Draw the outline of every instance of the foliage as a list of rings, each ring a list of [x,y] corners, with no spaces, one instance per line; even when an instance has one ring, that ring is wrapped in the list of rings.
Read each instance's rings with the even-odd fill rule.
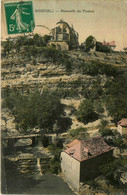
[[[107,120],[103,119],[100,121],[100,126],[99,124],[100,128],[106,128],[106,126],[107,126],[109,122]]]
[[[100,42],[96,42],[96,51],[102,52],[109,53],[112,51],[110,47],[105,45],[101,45],[103,44]]]
[[[101,103],[97,103],[96,108],[96,112],[100,114],[102,117],[102,113],[104,112],[104,110],[102,102]]]
[[[98,84],[91,86],[91,88],[90,89],[85,87],[83,90],[83,94],[85,98],[91,98],[89,99],[95,100],[100,99],[103,93],[102,87]]]
[[[85,185],[86,184],[90,186],[94,189],[100,189],[100,185],[94,180],[87,180],[89,181],[85,181]]]
[[[57,145],[57,141],[56,144],[51,144],[48,146],[48,150],[54,155],[56,155],[58,159],[59,159],[62,148],[63,147],[58,147]]]
[[[61,130],[62,126],[62,119],[64,116],[64,108],[62,104],[60,103],[60,99],[54,94],[45,92],[41,93],[37,90],[36,90],[28,95],[23,95],[16,89],[6,89],[4,95],[3,107],[8,107],[11,111],[15,118],[15,122],[18,124],[18,128],[27,131],[28,128],[33,128],[37,126],[43,131],[45,129],[52,131],[55,121],[58,120],[60,127]],[[67,129],[67,127],[68,123],[66,121],[65,125]]]
[[[120,157],[122,158],[115,159],[113,158],[110,162],[104,163],[104,164],[100,166],[100,170],[102,174],[106,176],[110,181],[116,182],[114,178],[113,174],[116,170],[117,169],[121,167],[122,167],[126,166],[127,160],[126,158]]]
[[[44,147],[48,147],[49,143],[49,138],[45,135],[43,135],[42,138],[42,143]]]
[[[101,74],[100,75],[106,74],[104,75],[116,77],[118,74],[118,69],[115,67],[108,64],[103,63],[94,61],[92,61],[88,63],[83,63],[79,64],[79,68],[80,72],[83,72],[81,73],[89,75],[93,76]]]
[[[122,136],[115,130],[114,131],[105,127],[106,128],[101,128],[99,131],[99,132],[101,135],[101,136],[105,137],[105,140],[108,144],[115,147],[124,148],[125,146]],[[106,136],[110,136],[111,136],[111,140],[110,137],[109,138],[108,140],[106,137]]]
[[[127,47],[126,47],[122,49],[125,50],[123,51],[127,52]]]
[[[50,35],[44,35],[42,39],[43,39],[43,43],[45,44],[45,47],[49,41],[51,37]]]
[[[79,134],[83,139],[83,136],[86,136],[87,130],[86,128],[78,127],[80,128],[70,130],[69,132],[70,136],[73,136],[71,137],[76,138]]]
[[[53,144],[51,145],[49,145],[48,148],[50,152],[54,155],[53,159],[51,159],[50,163],[50,167],[49,172],[53,174],[58,174],[60,170],[60,155],[62,148],[61,147],[57,147],[57,145]]]
[[[119,147],[121,149],[125,148],[125,145],[123,141],[122,137],[115,137],[115,139],[113,141],[113,146],[115,147]]]
[[[105,85],[105,99],[106,107],[109,113],[109,115],[113,117],[114,121],[116,124],[117,126],[117,122],[122,119],[120,118],[125,118],[127,115],[127,100],[126,102],[127,96],[127,81],[120,75],[121,76],[114,79],[111,81],[107,81]]]
[[[50,165],[49,172],[53,174],[58,174],[60,171],[60,162],[57,158],[56,156],[54,157],[53,158],[50,162]]]
[[[27,51],[28,52],[27,55],[29,54],[30,55],[34,55],[29,53],[31,52],[29,51],[31,48],[30,49],[31,45],[33,49],[34,48],[36,50],[35,46],[36,47],[43,47],[47,46],[48,43],[50,39],[50,35],[44,35],[43,37],[40,35],[36,33],[33,37],[22,36],[18,36],[14,41],[11,41],[9,37],[5,43],[4,48],[5,54],[7,51],[9,55],[9,53],[12,49],[12,48],[16,49],[16,51],[18,54],[21,50],[22,46],[25,46],[25,48]]]
[[[6,56],[7,52],[9,54],[13,47],[13,41],[12,41],[8,38],[5,43],[4,46],[4,50]]]
[[[100,129],[99,132],[102,136],[112,136],[113,134],[112,130],[107,128],[102,128],[104,129]]]
[[[25,40],[26,42],[26,37],[24,36],[19,36],[15,42],[14,47],[15,48],[17,53],[19,53],[21,49],[21,48],[24,44]]]
[[[86,41],[86,51],[89,51],[91,49],[89,48],[93,48],[95,45],[94,40],[96,39],[94,37],[90,35],[86,40],[85,43]]]
[[[94,121],[98,119],[98,115],[94,112],[93,102],[89,99],[87,99],[82,102],[81,103],[77,112],[76,111],[76,116],[78,120],[84,123],[86,123]]]

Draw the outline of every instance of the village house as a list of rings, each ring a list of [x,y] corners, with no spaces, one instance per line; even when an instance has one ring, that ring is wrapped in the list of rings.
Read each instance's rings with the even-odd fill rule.
[[[101,44],[109,47],[113,50],[114,50],[116,46],[115,41],[109,42],[104,42],[106,41],[102,42],[103,43]]]
[[[123,135],[127,134],[127,118],[125,118],[121,119],[118,123],[118,125],[117,129],[120,134]]]
[[[105,162],[111,158],[113,154],[113,148],[108,145],[107,144],[102,137],[96,137],[89,140],[80,140],[76,139],[72,142],[70,144],[66,145],[66,149],[61,153],[61,168],[65,178],[71,187],[75,189],[75,190],[79,190],[80,184],[80,182],[83,182],[87,180],[92,179],[98,176],[99,174],[99,166],[104,162]]]
[[[78,34],[74,29],[73,26],[71,28],[68,23],[63,20],[61,20],[57,23],[57,27],[53,28],[51,31],[51,39],[49,44],[51,45],[55,45],[57,49],[62,50],[67,50],[77,47],[79,45],[78,40],[79,35]]]

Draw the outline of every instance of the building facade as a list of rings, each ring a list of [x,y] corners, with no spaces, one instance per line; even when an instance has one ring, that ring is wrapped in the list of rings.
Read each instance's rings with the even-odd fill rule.
[[[88,180],[97,177],[99,174],[99,167],[102,163],[107,161],[113,154],[113,148],[107,145],[103,139],[104,138],[98,137],[86,141],[80,140],[75,140],[68,145],[66,145],[66,149],[61,153],[61,168],[65,178],[66,178],[66,180],[74,190],[79,190],[80,186],[80,182],[85,182],[83,181]]]
[[[70,27],[68,23],[62,20],[60,20],[57,24],[57,26],[51,30],[51,39],[49,44],[51,45],[55,45],[57,49],[62,50],[67,50],[72,49],[78,46],[79,42],[78,44],[78,34],[74,29],[73,27]]]

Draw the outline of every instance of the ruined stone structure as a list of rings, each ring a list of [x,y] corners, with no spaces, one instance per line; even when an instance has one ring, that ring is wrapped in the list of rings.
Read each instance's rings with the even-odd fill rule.
[[[79,43],[78,42],[78,34],[74,29],[73,27],[70,27],[68,23],[62,20],[61,20],[57,23],[57,27],[53,28],[51,31],[51,40],[49,44],[51,45],[55,45],[57,49],[62,50],[67,50],[77,47]]]
[[[83,181],[88,180],[97,177],[99,174],[99,166],[104,162],[105,162],[110,159],[110,158],[113,154],[113,148],[107,145],[103,139],[104,138],[98,137],[96,137],[94,138],[86,141],[82,140],[77,140],[77,139],[70,143],[71,144],[66,145],[66,149],[61,153],[61,165],[62,171],[67,181],[75,190],[79,190],[80,184],[80,182],[85,182]]]
[[[127,133],[127,118],[124,118],[118,122],[118,129],[117,127],[118,132],[122,135],[126,135]]]

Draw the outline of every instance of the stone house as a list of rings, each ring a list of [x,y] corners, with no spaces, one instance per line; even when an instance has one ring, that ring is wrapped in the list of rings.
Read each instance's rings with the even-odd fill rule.
[[[51,45],[55,45],[57,49],[62,50],[67,50],[77,47],[79,43],[78,42],[78,34],[74,29],[73,27],[70,27],[68,23],[63,20],[60,20],[57,24],[57,26],[51,30],[51,39],[49,43]]]
[[[122,118],[124,119],[121,119],[118,123],[117,131],[122,135],[126,135],[127,133],[127,118]]]
[[[105,41],[101,44],[107,46],[114,50],[116,46],[115,41],[109,42],[105,42]]]
[[[102,137],[96,137],[89,140],[77,140],[77,139],[70,143],[71,144],[66,145],[66,149],[61,153],[61,168],[65,178],[71,187],[75,189],[75,190],[79,190],[80,184],[80,182],[84,182],[86,180],[92,179],[98,176],[99,174],[99,166],[104,162],[108,160],[113,154],[113,148],[108,145],[107,144]]]

